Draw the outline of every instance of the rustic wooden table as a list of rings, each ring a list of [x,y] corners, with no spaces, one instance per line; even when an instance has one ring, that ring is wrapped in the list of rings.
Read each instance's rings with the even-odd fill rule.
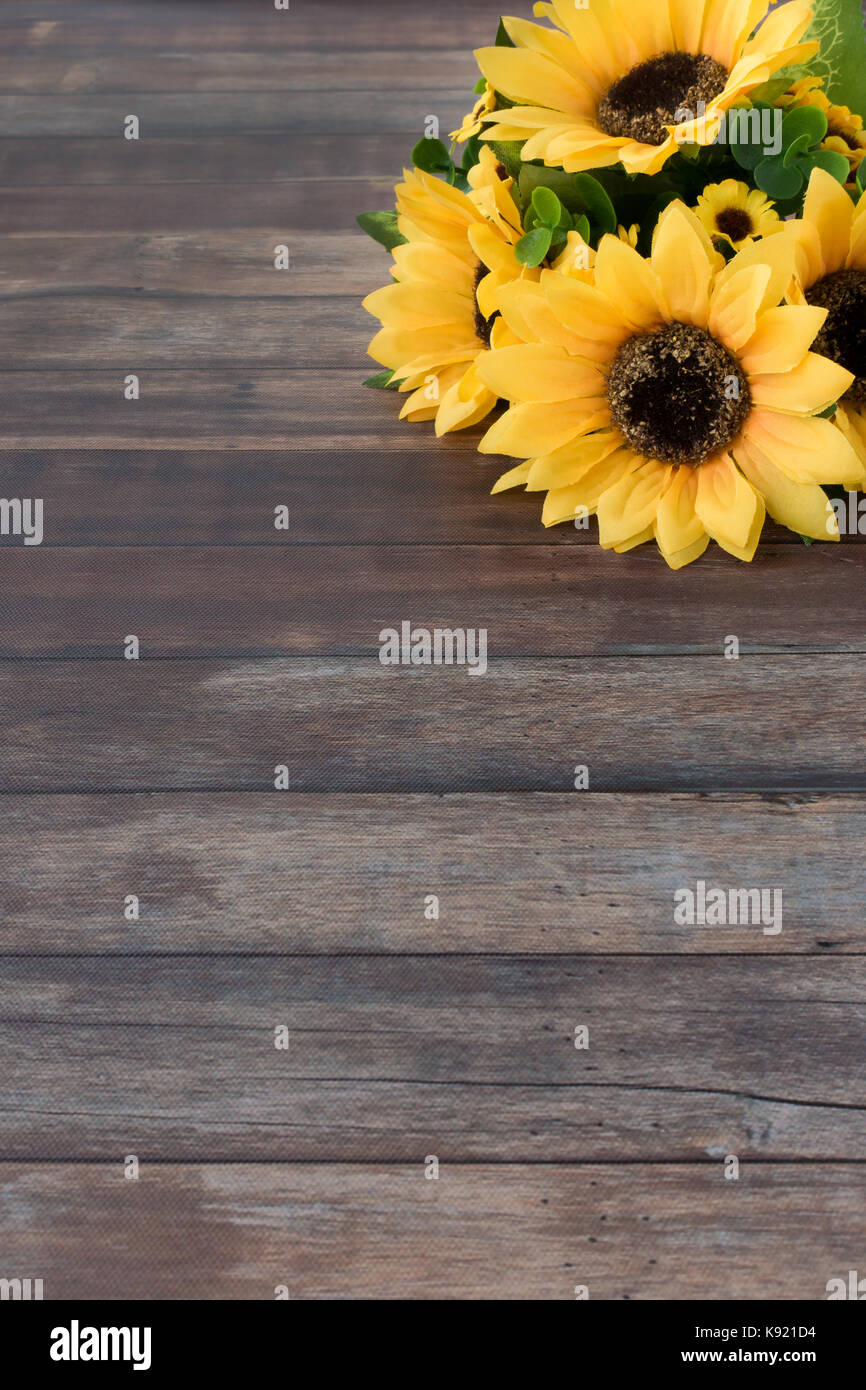
[[[826,1281],[866,1260],[864,1197],[866,942],[862,905],[866,550],[855,544],[809,548],[774,531],[751,567],[715,551],[675,576],[650,547],[621,558],[599,552],[590,533],[541,530],[538,498],[486,495],[498,464],[475,454],[477,431],[435,443],[429,426],[400,425],[394,396],[362,389],[371,326],[359,299],[387,277],[387,256],[355,229],[354,212],[383,206],[428,113],[450,130],[476,78],[471,48],[490,40],[499,6],[488,1],[293,0],[287,13],[262,0],[10,0],[0,5],[2,495],[44,498],[44,544],[0,543],[0,667],[3,870],[0,879],[0,1276],[43,1277],[46,1297],[231,1297],[414,1296],[596,1298],[824,1298]],[[489,672],[380,666],[378,631],[403,621],[489,629]],[[676,928],[672,895],[695,882],[782,888],[785,927]],[[274,270],[276,245],[289,246],[291,270]],[[575,765],[589,767],[590,791],[574,790]],[[276,766],[289,768],[290,790],[273,790]],[[728,635],[739,637],[740,660],[723,658]],[[725,1156],[739,1157],[739,1180],[725,1179]],[[123,138],[127,116],[139,117],[140,139]]]

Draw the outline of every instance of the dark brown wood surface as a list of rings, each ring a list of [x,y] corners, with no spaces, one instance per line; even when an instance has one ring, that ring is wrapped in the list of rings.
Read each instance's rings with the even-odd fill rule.
[[[400,424],[396,397],[363,389],[371,324],[359,300],[387,278],[387,256],[355,230],[354,213],[385,205],[430,112],[449,130],[472,101],[473,48],[492,41],[499,3],[318,0],[283,11],[239,0],[13,0],[0,4],[0,441],[3,496],[44,498],[44,544],[0,537],[0,1277],[43,1277],[47,1297],[271,1298],[282,1283],[297,1297],[571,1298],[580,1283],[596,1298],[824,1298],[827,1279],[862,1264],[866,1235],[864,1057],[864,558],[860,542],[810,547],[774,527],[751,567],[715,551],[676,576],[650,547],[623,557],[599,552],[593,532],[540,528],[540,497],[487,495],[503,463],[477,454],[478,429],[437,443],[430,427]],[[489,671],[390,669],[379,664],[379,631],[403,622],[488,629]],[[697,883],[781,890],[783,928],[676,926],[673,894]],[[122,139],[126,114],[140,116],[141,140]],[[290,247],[291,271],[273,270],[276,245]],[[127,374],[140,376],[140,400],[123,399]],[[128,635],[140,637],[141,660],[122,659]],[[138,1182],[123,1178],[127,1154],[141,1160]],[[726,1155],[741,1159],[739,1181],[724,1179]],[[279,505],[290,510],[288,533],[272,525]]]

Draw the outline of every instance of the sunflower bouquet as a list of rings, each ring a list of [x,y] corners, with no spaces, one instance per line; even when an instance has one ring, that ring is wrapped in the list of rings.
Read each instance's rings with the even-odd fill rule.
[[[654,539],[672,569],[698,559],[711,540],[739,559],[752,560],[767,514],[807,540],[838,540],[845,493],[866,484],[866,132],[856,109],[866,110],[866,44],[859,0],[721,0],[552,0],[534,5],[535,19],[504,18],[493,46],[478,50],[477,102],[447,146],[431,131],[418,143],[396,192],[396,209],[359,216],[360,225],[393,253],[392,282],[363,301],[382,325],[368,352],[385,369],[366,384],[404,393],[403,419],[434,422],[437,436],[489,422],[478,449],[511,461],[493,491],[521,487],[544,494],[542,524],[597,522],[600,545],[621,552]]]

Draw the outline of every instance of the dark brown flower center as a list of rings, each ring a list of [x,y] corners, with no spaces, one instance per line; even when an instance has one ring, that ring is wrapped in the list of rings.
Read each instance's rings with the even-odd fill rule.
[[[754,234],[754,228],[751,216],[745,210],[733,207],[721,210],[716,217],[716,226],[721,233],[726,234],[734,244]]]
[[[806,293],[808,304],[828,309],[828,317],[813,345],[813,351],[831,359],[855,375],[856,379],[844,397],[858,404],[866,403],[866,270],[848,269],[830,274],[817,282]]]
[[[663,53],[638,65],[612,85],[599,105],[598,122],[602,129],[611,136],[629,138],[651,145],[661,145],[668,137],[666,126],[676,124],[677,113],[687,109],[697,118],[699,101],[708,104],[723,91],[729,75],[725,66],[707,55],[674,51]]]
[[[475,304],[475,329],[476,335],[487,348],[489,348],[492,329],[495,321],[499,314],[497,310],[488,320],[482,312],[477,297],[479,285],[489,272],[484,263],[479,263],[475,276],[474,286]]]
[[[833,137],[841,139],[848,147],[851,151],[856,151],[861,148],[853,135],[848,131],[835,126],[831,123],[828,127],[827,135],[825,138]]]
[[[665,463],[698,465],[734,441],[750,411],[751,399],[748,382],[735,356],[703,328],[672,321],[658,330],[629,338],[618,350],[610,368],[608,394],[612,417],[630,446],[645,456]]]

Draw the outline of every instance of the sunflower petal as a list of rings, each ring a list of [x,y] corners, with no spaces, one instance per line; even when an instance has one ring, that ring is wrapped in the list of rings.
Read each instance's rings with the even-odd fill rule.
[[[499,396],[513,402],[576,402],[586,398],[597,399],[605,390],[605,379],[595,367],[569,356],[564,349],[542,344],[525,344],[484,354],[478,360],[478,370],[482,380]]]
[[[625,472],[617,483],[602,494],[598,504],[599,542],[603,549],[618,547],[652,529],[663,484],[667,475],[666,467],[654,462],[641,462],[639,455],[633,455],[634,469]]]
[[[702,464],[698,470],[697,487],[695,499],[695,512],[711,537],[725,548],[744,549],[748,544],[759,503],[755,490],[735,466],[729,456],[722,454]]]
[[[527,491],[539,491],[561,488],[578,482],[593,468],[622,446],[622,436],[616,431],[602,431],[584,437],[533,461],[527,484]]]
[[[705,527],[695,512],[698,478],[698,470],[686,467],[674,469],[660,498],[656,514],[656,539],[664,557],[670,563],[670,557],[675,557],[688,550],[702,539],[707,540]]]
[[[547,404],[525,403],[513,406],[496,421],[479,443],[479,451],[483,453],[497,453],[520,458],[532,458],[552,452],[609,420],[609,411],[588,409],[586,402],[579,405],[562,405],[553,412]]]
[[[587,115],[593,106],[586,87],[573,78],[548,56],[524,48],[493,47],[478,49],[475,54],[481,72],[496,91],[518,103],[549,108],[555,111],[580,116]]]
[[[742,367],[750,375],[787,372],[798,366],[810,349],[826,318],[827,310],[815,306],[782,306],[765,311],[759,318],[755,332],[739,353]]]
[[[864,480],[864,465],[842,432],[832,421],[816,417],[800,417],[755,408],[746,422],[743,431],[747,446],[754,446],[783,472],[796,481],[830,484],[857,485]]]
[[[698,218],[681,203],[672,203],[661,215],[654,236],[650,263],[657,279],[661,285],[671,316],[679,321],[706,326],[709,312],[711,283],[714,257],[709,239]]]
[[[741,468],[758,492],[763,496],[767,510],[772,518],[792,531],[819,540],[839,540],[839,530],[835,510],[823,489],[818,484],[795,481],[777,467],[759,450],[742,441],[736,447],[736,457]]]
[[[798,415],[817,415],[837,401],[854,382],[854,375],[829,359],[809,351],[801,364],[790,372],[752,376],[749,383],[753,403],[757,406]]]
[[[651,264],[632,247],[613,235],[606,235],[602,239],[598,249],[595,268],[595,282],[598,290],[610,300],[635,327],[644,330],[658,326],[666,318],[664,298]]]
[[[803,210],[803,220],[815,227],[820,241],[823,263],[822,275],[835,272],[844,266],[848,257],[854,214],[854,206],[844,187],[831,175],[819,168],[812,170]]]

